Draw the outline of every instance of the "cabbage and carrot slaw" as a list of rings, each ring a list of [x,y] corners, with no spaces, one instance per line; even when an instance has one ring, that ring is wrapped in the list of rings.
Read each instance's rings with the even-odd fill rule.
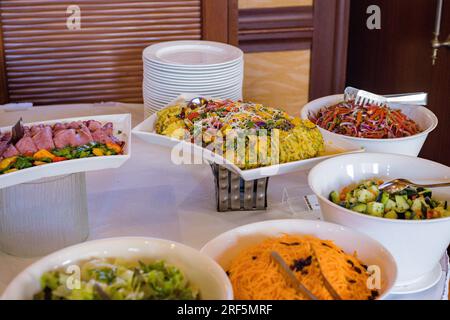
[[[310,114],[309,119],[317,125],[331,132],[348,136],[363,138],[377,139],[400,138],[414,135],[421,132],[417,124],[399,110],[392,109],[385,105],[380,106],[368,104],[364,105],[359,105],[352,102],[343,102],[321,109],[316,115]]]

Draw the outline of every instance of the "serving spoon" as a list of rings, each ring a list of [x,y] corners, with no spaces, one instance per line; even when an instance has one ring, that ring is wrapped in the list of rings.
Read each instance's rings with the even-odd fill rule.
[[[204,106],[208,104],[208,100],[202,97],[195,97],[188,102],[187,106],[191,108],[191,109],[196,108],[198,108]]]
[[[398,178],[400,179],[396,179],[385,182],[377,187],[380,191],[384,191],[390,194],[397,193],[409,187],[413,187],[417,188],[419,187],[426,188],[430,188],[443,187],[450,186],[450,182],[439,183],[435,184],[418,184],[410,181],[406,179]]]

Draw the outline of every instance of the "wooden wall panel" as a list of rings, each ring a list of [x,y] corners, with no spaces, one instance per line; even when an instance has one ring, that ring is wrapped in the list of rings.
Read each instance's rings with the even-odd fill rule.
[[[245,53],[244,99],[259,102],[272,107],[277,107],[283,109],[292,115],[299,115],[301,107],[308,101],[310,54],[310,50],[303,50],[299,51],[287,51],[271,52],[249,53]]]
[[[258,8],[272,8],[283,7],[304,6],[312,6],[313,4],[313,0],[239,0],[239,8],[241,9]]]
[[[239,20],[239,44],[240,48],[247,52],[298,50],[309,49],[313,32],[313,11],[312,7],[282,7],[284,8],[240,9]]]

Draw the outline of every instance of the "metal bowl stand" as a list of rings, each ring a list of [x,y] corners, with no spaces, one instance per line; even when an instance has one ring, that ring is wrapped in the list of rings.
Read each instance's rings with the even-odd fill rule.
[[[215,186],[217,207],[217,211],[221,212],[232,211],[236,211],[265,210],[267,207],[267,190],[269,178],[263,178],[254,180],[246,181],[237,174],[215,163],[210,163],[215,181]]]

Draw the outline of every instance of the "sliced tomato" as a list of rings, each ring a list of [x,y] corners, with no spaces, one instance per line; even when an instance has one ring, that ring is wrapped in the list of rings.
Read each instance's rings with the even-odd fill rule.
[[[194,119],[198,117],[199,117],[199,113],[197,112],[192,112],[188,114],[187,117],[188,119],[192,121]]]
[[[55,156],[52,160],[52,162],[59,162],[67,160],[67,158],[63,157],[59,157]]]

